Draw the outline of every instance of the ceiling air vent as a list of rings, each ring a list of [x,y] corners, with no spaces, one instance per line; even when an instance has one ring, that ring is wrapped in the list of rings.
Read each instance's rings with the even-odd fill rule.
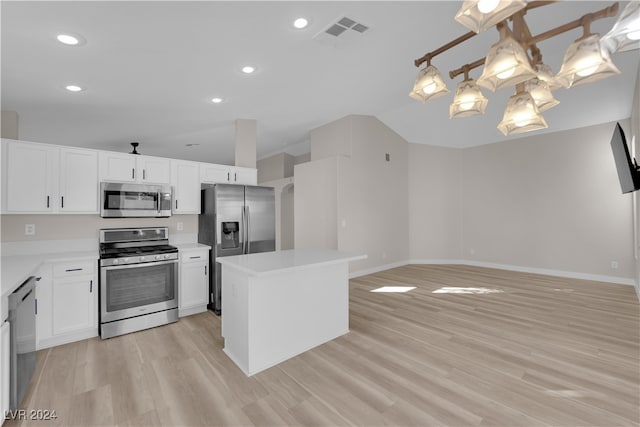
[[[357,37],[369,29],[369,27],[348,17],[342,17],[337,19],[324,28],[321,32],[314,36],[314,39],[324,43],[336,46],[340,45],[347,41]]]

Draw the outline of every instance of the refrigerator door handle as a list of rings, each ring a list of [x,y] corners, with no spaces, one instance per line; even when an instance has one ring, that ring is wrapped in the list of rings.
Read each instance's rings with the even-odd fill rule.
[[[246,225],[246,218],[245,213],[246,207],[243,206],[241,209],[242,213],[241,212],[241,217],[242,237],[241,235],[242,243],[242,254],[246,254],[246,244],[247,240]]]
[[[247,243],[247,249],[246,253],[251,253],[251,249],[250,246],[251,242],[250,235],[250,213],[249,206],[245,206],[246,212],[246,237],[245,239]]]

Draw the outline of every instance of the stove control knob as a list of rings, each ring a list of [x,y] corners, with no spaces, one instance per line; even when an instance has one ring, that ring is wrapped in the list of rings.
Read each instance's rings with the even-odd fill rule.
[[[164,257],[166,259],[168,259],[172,256],[169,254],[165,254]]]
[[[119,263],[118,259],[114,259],[112,263],[113,264],[118,264]]]
[[[122,261],[124,262],[128,262],[129,260],[129,258],[123,258]]]
[[[156,255],[155,258],[157,260],[161,259],[163,257],[160,255]]]
[[[143,257],[142,255],[139,259],[140,262],[144,261],[145,259],[144,255]]]

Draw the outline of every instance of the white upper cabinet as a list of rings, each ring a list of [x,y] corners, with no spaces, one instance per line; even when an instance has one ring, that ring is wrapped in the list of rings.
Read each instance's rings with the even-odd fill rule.
[[[4,168],[6,175],[3,180],[6,190],[2,192],[6,195],[4,207],[7,213],[31,212],[36,213],[52,212],[57,190],[55,182],[58,151],[57,147],[44,144],[36,144],[14,141],[3,141],[3,152]]]
[[[98,156],[96,151],[90,150],[67,148],[62,148],[60,151],[60,180],[59,203],[59,211],[66,213],[77,213],[98,212]]]
[[[257,185],[257,170],[252,168],[248,168],[224,165],[201,163],[200,169],[201,173],[200,179],[202,183],[212,184],[219,183],[225,183],[249,185]]]
[[[173,192],[173,214],[200,214],[200,186],[199,163],[189,161],[171,160],[171,172]]]
[[[152,184],[169,184],[171,181],[171,160],[166,158],[153,157],[147,156],[137,156],[137,177],[141,183],[142,182]]]
[[[234,182],[232,183],[247,185],[257,185],[257,169],[253,168],[238,167],[234,167],[233,176]]]
[[[169,184],[171,181],[171,160],[166,158],[101,151],[100,154],[100,181],[115,182],[130,182],[156,184]]]
[[[3,210],[7,213],[98,213],[97,151],[92,150],[17,141],[3,141],[3,192],[6,196]]]
[[[136,156],[124,153],[100,151],[99,156],[99,175],[100,181],[117,182],[136,182]]]
[[[204,163],[200,163],[200,182],[209,184],[220,183],[228,183],[230,175],[230,166],[214,164]]]

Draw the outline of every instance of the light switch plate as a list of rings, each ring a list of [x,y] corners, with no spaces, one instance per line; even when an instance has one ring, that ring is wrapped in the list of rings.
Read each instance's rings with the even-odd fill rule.
[[[25,224],[25,235],[35,235],[35,224]]]

